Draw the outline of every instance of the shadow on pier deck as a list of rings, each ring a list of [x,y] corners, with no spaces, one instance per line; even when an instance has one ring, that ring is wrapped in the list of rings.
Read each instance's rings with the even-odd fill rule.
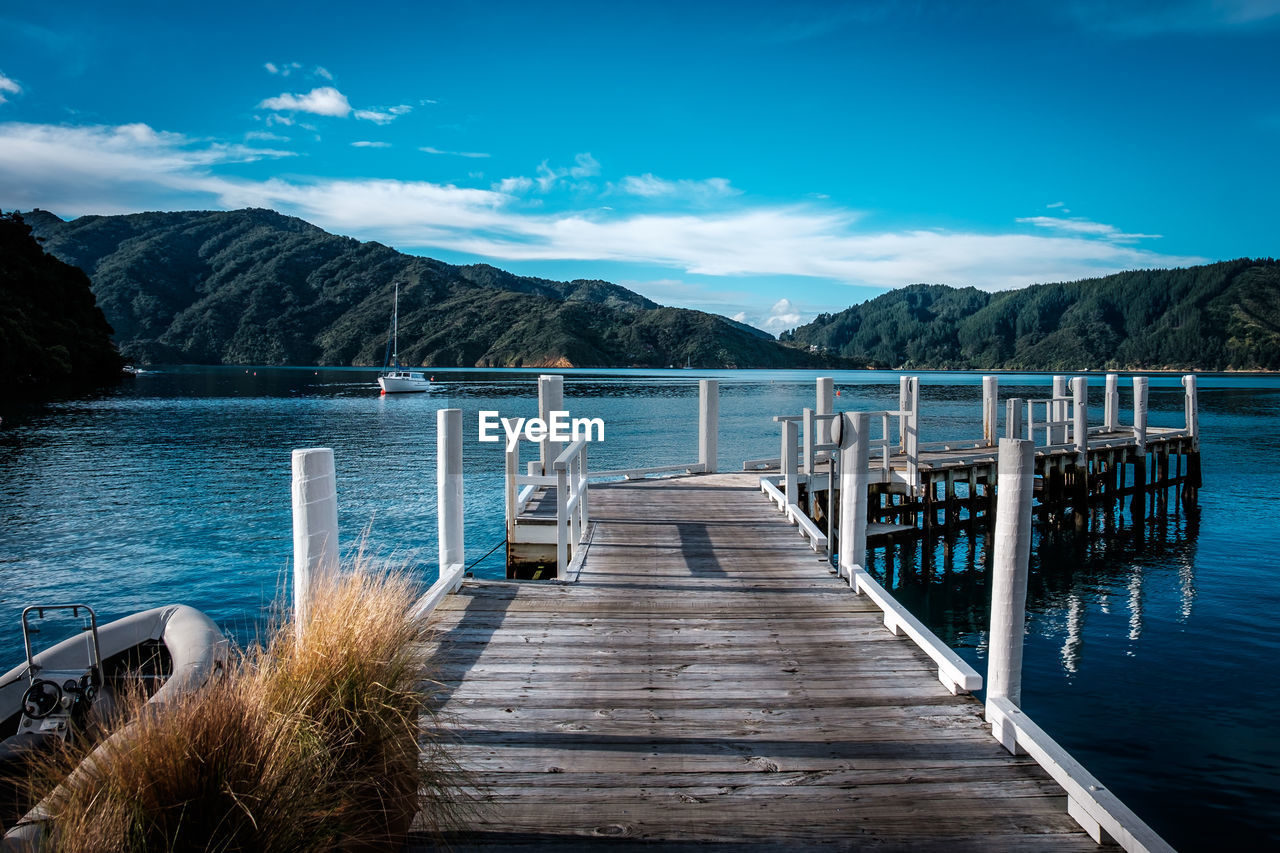
[[[760,495],[758,474],[717,474],[592,486],[593,534],[576,584],[470,582],[433,612],[441,690],[436,701],[457,735],[456,753],[476,788],[480,811],[467,832],[449,838],[452,849],[706,848],[787,850],[810,847],[940,850],[1096,850],[1095,844],[1066,813],[1066,795],[1030,757],[1011,755],[993,738],[976,698],[952,695],[937,679],[937,666],[909,640],[886,631],[879,608],[838,580]]]

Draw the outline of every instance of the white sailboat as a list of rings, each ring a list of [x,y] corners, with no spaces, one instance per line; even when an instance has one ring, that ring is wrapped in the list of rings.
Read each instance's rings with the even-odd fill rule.
[[[404,369],[400,365],[398,359],[398,281],[396,285],[391,328],[388,343],[388,355],[385,360],[384,369],[377,381],[383,394],[392,393],[425,392],[430,389],[430,382],[422,372]]]

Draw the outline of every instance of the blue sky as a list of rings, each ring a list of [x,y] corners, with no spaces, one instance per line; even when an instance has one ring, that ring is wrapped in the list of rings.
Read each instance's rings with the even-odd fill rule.
[[[46,208],[64,217],[156,210],[270,207],[340,233],[456,263],[486,262],[526,275],[614,280],[665,304],[715,311],[776,332],[909,283],[936,282],[993,290],[1141,267],[1186,265],[1241,256],[1275,256],[1280,184],[1280,0],[834,3],[830,2],[390,3],[240,3],[104,3],[10,4],[0,12],[0,209]]]

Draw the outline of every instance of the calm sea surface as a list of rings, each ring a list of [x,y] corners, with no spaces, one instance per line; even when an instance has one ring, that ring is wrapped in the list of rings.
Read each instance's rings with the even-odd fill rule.
[[[344,551],[357,547],[410,566],[428,583],[436,573],[435,410],[447,406],[464,410],[467,554],[480,577],[502,577],[502,552],[479,559],[502,540],[502,446],[476,442],[477,411],[496,408],[505,416],[536,416],[536,371],[437,370],[437,394],[379,397],[373,371],[352,369],[174,368],[140,374],[112,393],[29,408],[0,409],[0,671],[19,662],[23,651],[18,615],[26,604],[78,601],[94,606],[103,620],[174,601],[200,607],[240,639],[252,637],[270,618],[290,575],[290,450],[321,445],[335,449]],[[1029,714],[1179,849],[1273,849],[1280,844],[1280,506],[1280,379],[1201,376],[1199,388],[1204,480],[1199,507],[1136,524],[1123,512],[1098,521],[1094,535],[1045,533],[1033,551],[1022,703]],[[572,415],[604,418],[607,441],[591,448],[592,468],[671,464],[696,460],[697,377],[721,380],[719,467],[735,471],[746,458],[776,456],[779,439],[772,417],[814,405],[812,371],[566,371],[565,398]],[[897,596],[975,665],[986,671],[987,539],[962,537],[872,551],[869,565]],[[980,435],[981,394],[979,374],[921,374],[924,442]],[[897,373],[835,372],[839,410],[896,408]],[[1176,377],[1152,377],[1150,404],[1152,425],[1181,426],[1183,397]],[[1047,396],[1051,376],[1001,375],[1001,396]],[[1102,376],[1095,376],[1089,392],[1101,419]]]

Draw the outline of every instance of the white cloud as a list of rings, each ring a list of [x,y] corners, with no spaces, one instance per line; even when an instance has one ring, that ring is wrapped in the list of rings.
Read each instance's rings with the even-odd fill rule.
[[[436,155],[445,155],[458,156],[466,158],[490,158],[490,153],[443,150],[428,146],[425,147],[420,147],[419,150],[425,153]]]
[[[263,100],[258,106],[259,108],[285,112],[304,112],[327,116],[344,117],[351,113],[352,109],[345,95],[333,87],[318,87],[305,94],[283,93],[276,97]]]
[[[356,110],[353,114],[356,119],[371,121],[380,125],[388,124],[397,118],[412,111],[412,106],[403,104],[386,108]]]
[[[0,72],[0,104],[6,103],[7,99],[4,93],[15,94],[20,94],[22,90],[21,86],[15,81],[4,74]]]
[[[741,323],[748,323],[747,316],[748,318],[747,312],[743,311],[739,311],[730,318],[735,321]]]
[[[316,66],[313,72],[314,75],[321,78],[332,81],[334,78],[331,72],[330,72],[325,68],[321,66]]]
[[[245,134],[245,140],[276,141],[289,142],[290,138],[283,135],[274,133],[267,131],[250,131]]]
[[[548,192],[558,183],[566,178],[571,178],[579,180],[598,175],[600,171],[600,165],[590,153],[580,153],[575,156],[575,165],[569,167],[551,168],[548,161],[544,160],[538,167],[536,181],[539,190],[544,193]]]
[[[1031,217],[1031,232],[987,233],[949,230],[874,230],[855,212],[808,206],[751,206],[736,200],[734,211],[638,214],[600,209],[597,194],[577,210],[547,212],[524,196],[536,184],[532,178],[507,178],[487,190],[415,181],[276,177],[265,181],[226,176],[220,168],[232,163],[288,156],[291,152],[210,143],[136,124],[117,127],[78,127],[0,123],[0,186],[6,187],[8,205],[20,208],[38,206],[70,214],[131,212],[143,209],[267,206],[304,218],[330,230],[411,249],[439,248],[504,261],[544,260],[630,263],[709,276],[783,276],[892,288],[914,282],[940,282],[998,290],[1034,282],[1069,280],[1134,268],[1192,265],[1205,259],[1162,254],[1125,243],[1132,237],[1110,226],[1053,217]],[[600,166],[588,154],[562,173],[597,174]],[[775,328],[797,310],[779,302],[768,313]],[[740,301],[724,312],[762,311]]]
[[[383,141],[356,141],[351,143],[351,147],[368,148],[387,148],[392,147],[390,143]]]
[[[1133,233],[1126,233],[1111,225],[1095,222],[1081,218],[1064,219],[1059,217],[1043,216],[1017,218],[1017,222],[1067,233],[1093,236],[1119,242],[1135,242],[1142,239],[1159,239],[1161,235]]]
[[[303,67],[297,62],[288,63],[280,65],[270,62],[265,62],[264,67],[270,74],[288,77],[295,71]]]
[[[801,315],[789,299],[783,298],[775,302],[763,324],[763,328],[776,334],[781,331],[793,328],[801,323]]]
[[[727,179],[715,177],[697,181],[684,179],[673,181],[660,178],[650,173],[639,176],[625,176],[618,185],[622,192],[648,198],[691,198],[697,200],[706,200],[741,194],[739,190],[733,188]]]
[[[531,178],[520,176],[505,178],[492,186],[495,191],[505,194],[521,194],[529,191],[534,187],[534,182]]]

